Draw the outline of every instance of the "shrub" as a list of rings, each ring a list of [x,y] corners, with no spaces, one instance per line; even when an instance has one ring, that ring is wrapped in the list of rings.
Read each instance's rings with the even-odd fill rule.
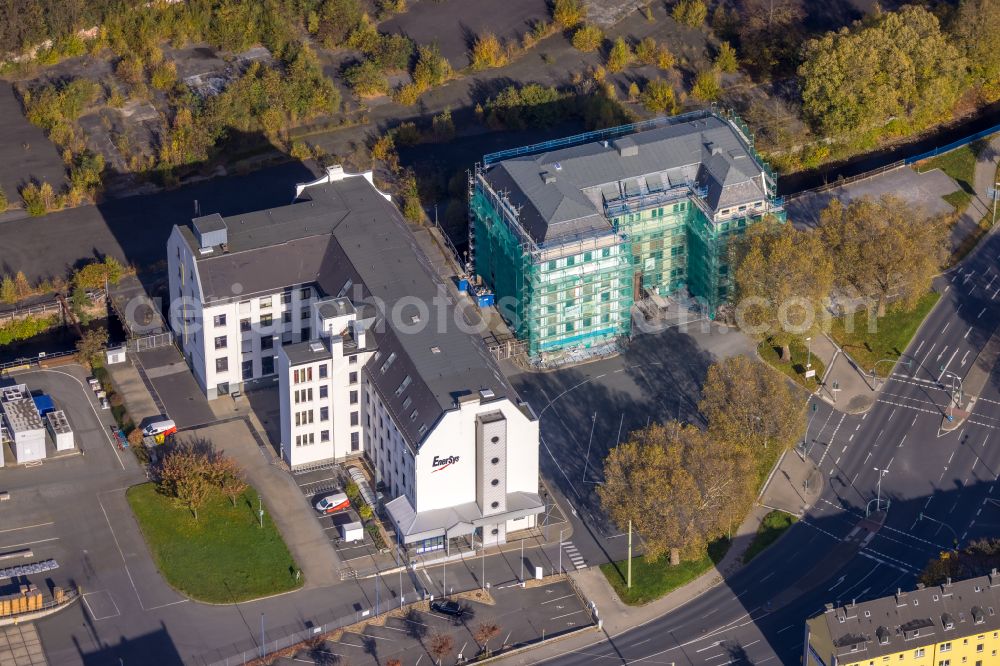
[[[59,315],[35,317],[31,316],[14,320],[0,327],[0,345],[7,345],[19,340],[28,339],[46,331],[55,326],[59,325]],[[12,300],[8,302],[16,302]]]
[[[432,120],[432,132],[436,141],[449,141],[455,137],[455,126],[451,114],[450,109],[446,108],[441,114],[435,116]]]
[[[633,81],[629,84],[628,93],[629,101],[633,102],[637,101],[640,95],[640,89],[637,83]]]
[[[21,190],[21,195],[27,212],[33,216],[41,216],[55,209],[56,199],[55,194],[51,185],[45,181],[39,185],[33,182],[24,186]]]
[[[395,14],[405,12],[407,9],[406,0],[378,0],[377,3],[378,10],[381,17],[389,17]]]
[[[720,45],[719,51],[716,57],[715,65],[721,72],[731,73],[736,71],[738,67],[735,49],[727,41],[723,41]]]
[[[572,43],[573,47],[583,52],[592,52],[598,49],[603,42],[604,36],[602,32],[598,26],[588,24],[582,26],[576,30],[572,37]]]
[[[373,515],[373,511],[370,505],[366,504],[361,504],[358,509],[358,513],[363,521],[367,521],[371,519]]]
[[[8,208],[9,202],[5,193],[1,187],[0,190],[0,213],[4,212]]]
[[[384,134],[376,139],[372,145],[371,152],[372,160],[385,161],[389,160],[391,155],[395,153],[394,137],[390,134]]]
[[[151,76],[151,85],[158,90],[164,91],[170,89],[177,82],[177,72],[175,63],[171,62],[167,62],[157,65],[154,69]]]
[[[142,60],[139,56],[133,55],[122,58],[116,66],[115,73],[123,82],[131,86],[137,86],[144,83],[144,65]]]
[[[367,53],[383,71],[390,72],[404,71],[408,70],[414,49],[414,44],[408,37],[398,34],[385,35],[380,34],[374,48]]]
[[[417,184],[414,174],[412,172],[408,172],[401,181],[402,205],[402,211],[405,217],[411,222],[418,223],[423,219],[423,210],[421,206]]]
[[[553,18],[556,23],[565,30],[575,26],[586,19],[586,7],[583,0],[555,0],[553,7]]]
[[[714,68],[701,71],[696,77],[691,92],[692,96],[703,101],[713,101],[718,99],[722,92],[719,80],[718,72]]]
[[[662,113],[673,114],[676,110],[676,105],[674,93],[672,86],[666,81],[661,79],[654,79],[648,82],[641,96],[641,103],[649,110],[656,113]]]
[[[471,66],[473,70],[481,70],[491,68],[501,67],[507,64],[508,60],[508,55],[497,37],[492,33],[489,32],[477,37],[473,45],[471,55]]]
[[[103,155],[92,153],[89,149],[72,157],[70,169],[70,177],[71,189],[81,193],[93,194],[100,186],[105,163]]]
[[[302,140],[296,140],[292,142],[289,153],[291,157],[300,160],[305,160],[313,157],[313,152],[308,144]]]
[[[522,87],[508,86],[495,97],[488,100],[485,106],[487,114],[487,123],[491,126],[519,130],[531,126],[551,126],[560,120],[563,114],[563,109],[561,104],[562,96],[554,87],[545,87],[538,84],[529,84]]]
[[[446,58],[441,55],[440,51],[436,45],[425,45],[418,48],[418,59],[414,68],[413,79],[415,84],[423,90],[444,84],[452,75],[452,67]]]
[[[675,21],[684,25],[691,27],[698,27],[703,24],[707,16],[707,8],[703,0],[679,0],[672,10],[672,15]]]
[[[635,54],[638,60],[644,64],[651,65],[657,63],[658,51],[656,40],[651,37],[646,37],[636,45]]]
[[[406,106],[411,106],[417,103],[422,92],[422,88],[415,83],[410,83],[399,86],[393,93],[393,100],[397,103]]]
[[[127,439],[131,447],[135,447],[140,446],[143,442],[143,437],[142,432],[139,428],[135,428],[128,433]]]
[[[609,53],[607,60],[607,70],[613,73],[620,72],[632,62],[634,56],[628,44],[623,37],[618,37],[615,41]]]
[[[351,67],[344,71],[344,78],[355,94],[361,97],[374,97],[388,93],[389,85],[385,76],[377,64],[370,60],[365,60]]]
[[[657,59],[656,61],[657,67],[663,70],[669,70],[674,64],[675,60],[673,55],[665,45],[660,45],[657,51]]]
[[[395,128],[393,135],[397,144],[404,146],[411,146],[419,143],[422,137],[420,131],[414,122],[404,122]]]

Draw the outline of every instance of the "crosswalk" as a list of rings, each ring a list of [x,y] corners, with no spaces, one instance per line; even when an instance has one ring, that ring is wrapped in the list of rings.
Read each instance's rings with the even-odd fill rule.
[[[566,553],[574,567],[578,570],[587,568],[587,565],[582,556],[576,547],[571,541],[563,542],[563,548],[565,549]]]

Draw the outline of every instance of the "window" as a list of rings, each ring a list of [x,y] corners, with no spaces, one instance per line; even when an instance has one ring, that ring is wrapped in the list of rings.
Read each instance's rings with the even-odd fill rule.
[[[358,373],[356,372],[352,372],[350,373],[349,374],[349,384],[354,385],[358,383]]]
[[[411,382],[411,378],[408,374],[400,384],[395,391],[395,395],[399,396],[409,386]]]
[[[326,399],[328,396],[328,386],[326,385],[321,385],[319,388],[319,397],[322,399]]]
[[[351,390],[349,396],[349,400],[351,405],[357,404],[359,400],[359,392],[355,390]]]
[[[950,659],[946,659],[942,660],[938,660],[938,666],[950,666],[951,662],[950,663]]]
[[[360,421],[359,420],[359,412],[351,412],[350,419],[350,426],[358,426]]]
[[[304,287],[300,289],[300,299],[309,299],[311,296],[311,287]]]
[[[330,440],[330,431],[328,430],[324,430],[322,431],[321,432],[321,439],[320,437],[321,442],[329,442]]]
[[[358,363],[358,359],[356,355],[353,355],[349,357],[349,364],[351,365],[355,365]]]
[[[273,316],[270,314],[262,314],[260,320],[261,326],[271,326],[273,321]]]
[[[324,379],[328,377],[328,366],[324,363],[319,366],[318,371],[318,375],[320,379]]]
[[[320,421],[329,421],[329,407],[320,407]]]
[[[939,648],[939,652],[947,652],[951,651],[952,647],[952,646],[951,642],[948,642],[940,644]]]
[[[980,643],[976,645],[976,652],[978,653],[982,653],[984,649],[984,644]]]
[[[307,308],[300,310],[300,320],[308,320],[310,317],[310,310]]]
[[[213,320],[215,327],[221,327],[226,325],[226,314],[220,314],[214,316]]]
[[[311,327],[303,327],[301,330],[301,337],[302,341],[310,340],[311,336]]]
[[[259,302],[259,307],[262,309],[267,309],[272,307],[272,299],[271,295],[266,297],[262,297]]]
[[[915,658],[919,658],[924,657],[925,653],[925,649],[923,648],[919,648],[915,650],[914,656]]]
[[[224,372],[228,371],[228,357],[217,358],[215,364],[216,368],[216,372]]]
[[[292,317],[291,312],[287,311],[282,314],[282,319],[283,323],[291,323],[292,319]]]
[[[253,375],[253,360],[242,362],[242,380],[248,380],[252,379]]]
[[[240,332],[247,332],[251,330],[251,323],[250,319],[240,319]]]
[[[351,451],[359,451],[359,433],[355,431],[351,433]]]
[[[263,375],[269,375],[274,374],[274,356],[266,356],[261,359],[261,364],[262,368],[261,373]]]
[[[292,297],[292,292],[289,290],[285,290],[287,291],[282,292],[282,304],[286,305],[291,303]]]
[[[215,350],[226,349],[228,345],[228,341],[227,336],[219,336],[214,339]]]

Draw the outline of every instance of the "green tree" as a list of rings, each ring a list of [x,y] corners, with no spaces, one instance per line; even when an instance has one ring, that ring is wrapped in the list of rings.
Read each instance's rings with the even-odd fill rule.
[[[724,10],[720,18],[723,32],[738,34],[742,58],[750,63],[759,73],[782,73],[793,71],[799,60],[799,51],[803,37],[802,20],[805,16],[802,0],[740,0],[737,14],[726,14]]]
[[[630,434],[628,440],[612,449],[604,462],[604,483],[597,488],[602,505],[614,522],[621,528],[631,522],[642,536],[647,560],[655,561],[669,552],[671,564],[677,565],[682,557],[690,558],[702,555],[708,542],[724,533],[727,525],[747,508],[752,495],[745,470],[748,465],[748,454],[741,448],[731,445],[729,440],[714,443],[707,433],[694,426],[671,422],[664,425],[654,424]]]
[[[697,74],[691,92],[692,96],[703,101],[716,101],[721,95],[722,91],[720,83],[718,71],[713,68],[703,70]]]
[[[555,0],[553,7],[553,20],[563,29],[569,29],[586,20],[587,14],[586,6],[582,0]]]
[[[715,67],[722,72],[729,73],[736,72],[738,67],[735,49],[725,40],[720,45],[715,61]]]
[[[573,34],[571,42],[574,48],[583,52],[592,52],[597,50],[603,42],[604,38],[603,33],[599,27],[591,24],[587,24],[579,27]]]
[[[151,85],[158,90],[165,91],[170,89],[177,82],[177,72],[175,63],[171,62],[166,62],[158,65],[154,68],[151,77]]]
[[[1000,0],[961,0],[949,24],[949,30],[959,49],[963,51],[975,84],[979,86],[985,101],[994,101],[1000,98],[1000,18]]]
[[[699,409],[708,422],[708,432],[713,441],[727,443],[751,451],[774,446],[784,448],[791,446],[804,428],[804,405],[783,376],[762,362],[743,356],[733,356],[710,366],[703,388]]]
[[[0,213],[6,211],[9,205],[7,197],[3,189],[0,187]]]
[[[633,62],[634,55],[630,47],[623,37],[618,37],[609,52],[606,65],[609,72],[615,73],[623,70]]]
[[[704,24],[707,14],[707,7],[702,0],[679,0],[672,10],[672,16],[677,22],[690,27],[698,27]]]
[[[948,116],[962,91],[966,65],[965,59],[940,31],[937,18],[923,8],[907,5],[898,12],[887,12],[869,22],[856,24],[852,30],[843,30],[806,43],[803,53],[805,59],[799,69],[804,114],[815,128],[834,136],[873,130],[879,131],[892,119],[902,119],[920,128]]]
[[[941,218],[927,219],[902,201],[890,195],[886,195],[877,200],[867,197],[855,200],[846,205],[835,199],[821,212],[818,231],[831,256],[834,268],[834,285],[842,289],[850,290],[866,301],[879,317],[883,316],[890,298],[897,298],[907,307],[912,307],[930,288],[933,277],[937,274],[947,255],[947,223]]]
[[[649,110],[656,113],[665,113],[670,116],[676,113],[676,103],[673,89],[668,81],[661,79],[652,79],[646,85],[640,97],[641,103]]]
[[[440,52],[438,45],[423,45],[418,48],[418,59],[414,68],[413,81],[419,87],[421,91],[441,85],[451,78],[453,71],[449,62]]]
[[[812,231],[799,231],[791,224],[765,221],[754,225],[734,247],[733,271],[737,320],[743,332],[762,340],[767,339],[782,347],[782,358],[790,363],[790,339],[816,330],[824,313],[833,281],[833,265],[820,236]]]
[[[15,303],[18,299],[17,291],[14,280],[11,276],[5,274],[0,282],[0,302],[9,303]]]
[[[348,37],[363,21],[364,13],[359,0],[323,0],[318,4],[316,36],[326,48],[335,48],[344,44]]]
[[[369,60],[364,60],[359,63],[350,67],[344,71],[344,79],[358,97],[373,97],[389,93],[389,83],[382,71],[375,63]]]

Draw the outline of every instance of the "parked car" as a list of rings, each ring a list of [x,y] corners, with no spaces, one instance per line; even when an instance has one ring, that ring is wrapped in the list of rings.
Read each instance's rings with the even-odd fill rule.
[[[169,435],[173,434],[177,432],[177,428],[174,422],[168,419],[159,420],[149,423],[142,431],[144,436]]]
[[[108,410],[110,407],[109,401],[104,397],[103,397],[99,399],[101,409],[104,410]]]
[[[90,387],[94,390],[96,390],[99,386],[99,381],[94,377],[89,377],[88,376],[87,381]]]
[[[459,618],[465,615],[466,611],[459,603],[453,600],[437,600],[430,603],[431,610],[438,613],[452,617]]]
[[[330,514],[346,510],[350,507],[350,502],[346,494],[342,493],[336,493],[321,498],[315,505],[316,509],[321,513],[326,514]]]

